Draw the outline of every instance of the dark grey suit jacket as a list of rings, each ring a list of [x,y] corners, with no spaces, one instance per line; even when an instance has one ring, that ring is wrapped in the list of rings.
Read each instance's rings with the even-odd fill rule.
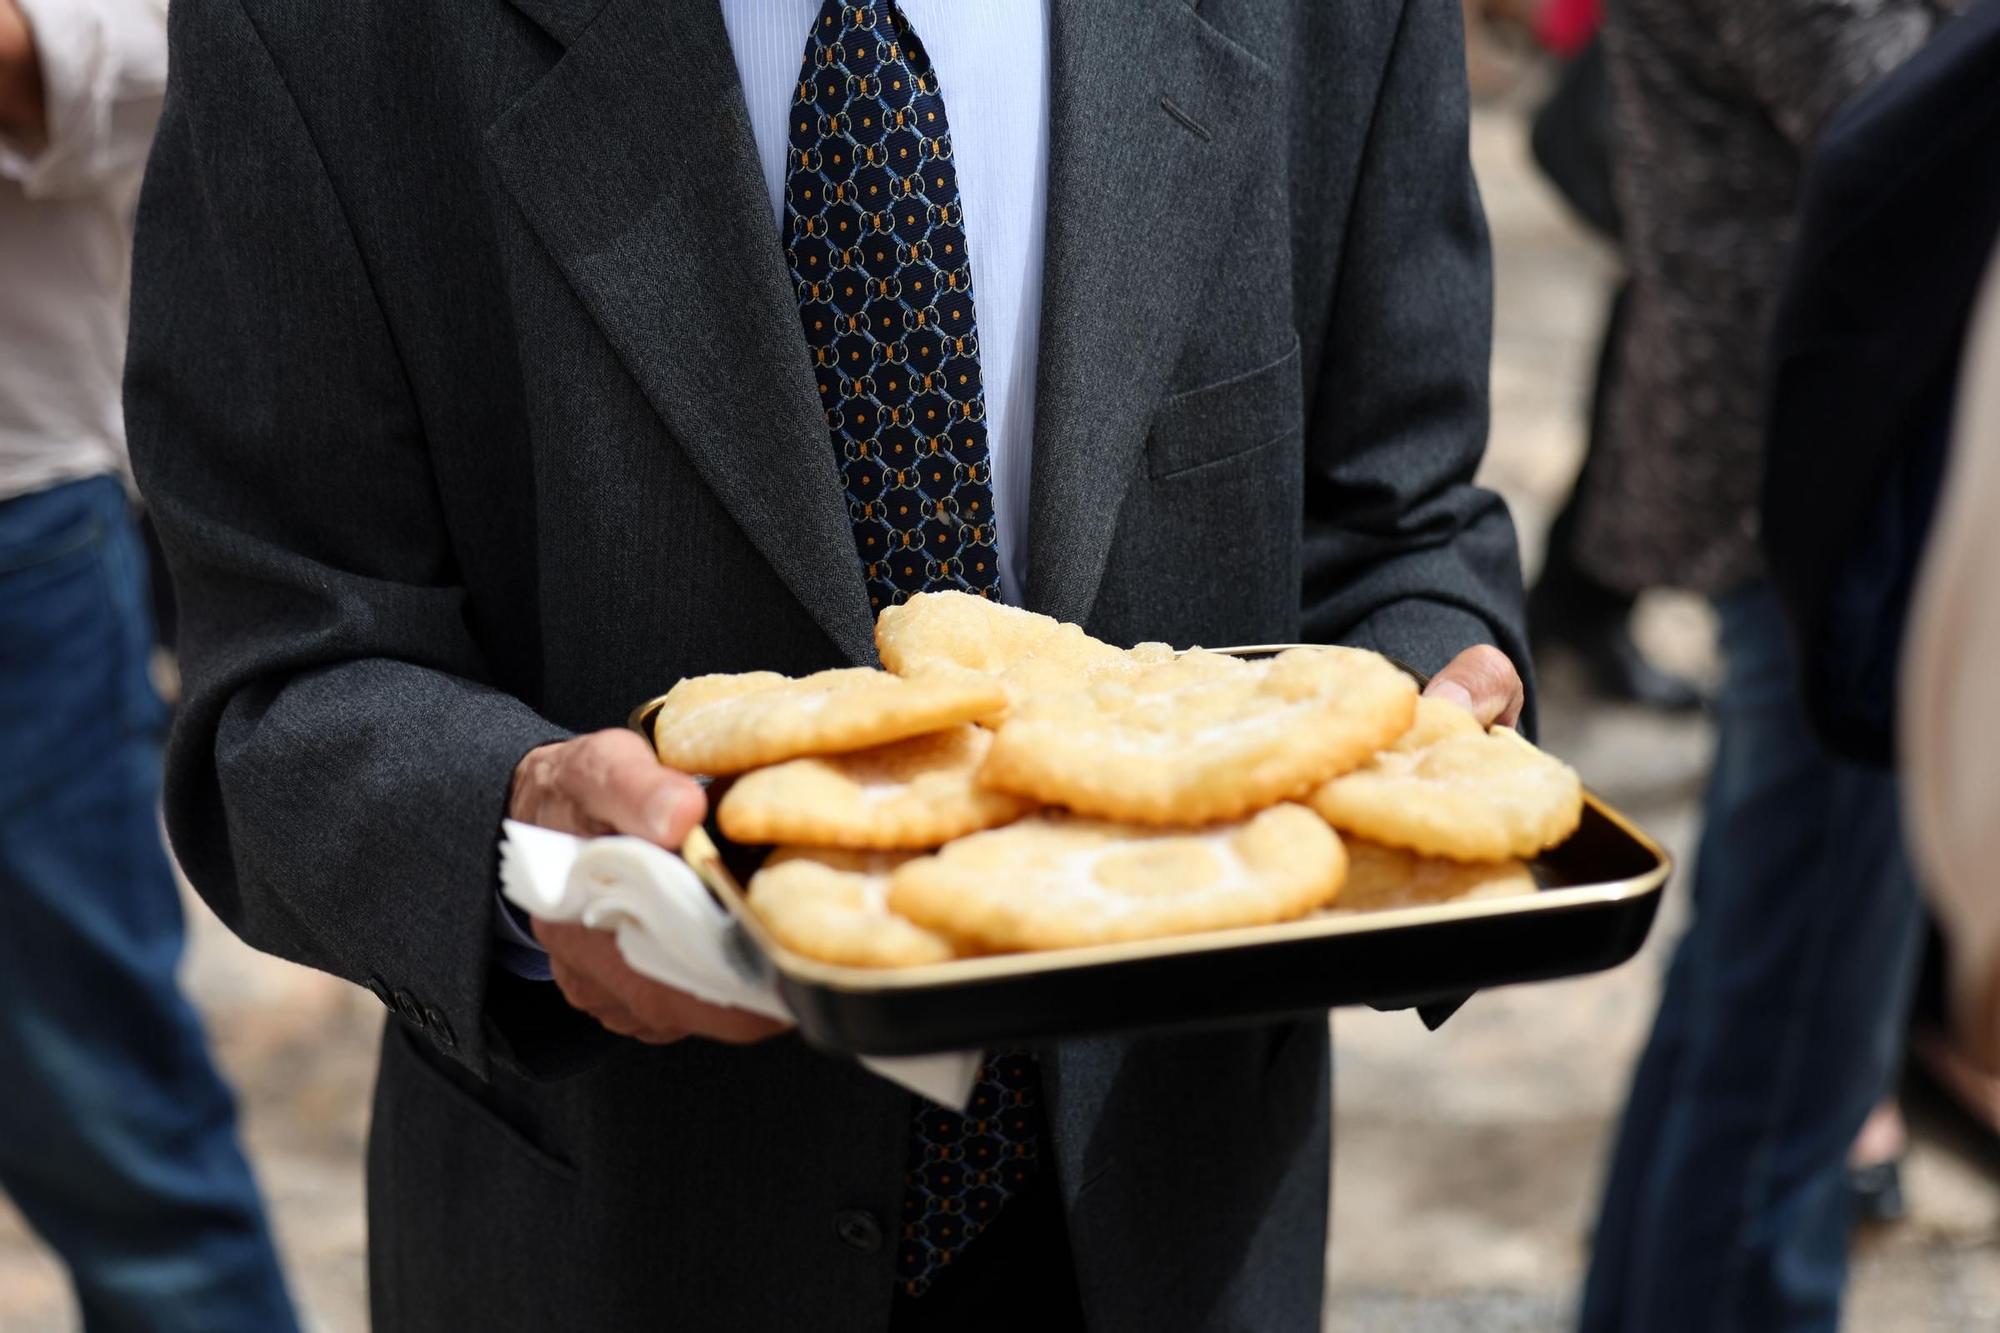
[[[172,840],[205,898],[253,945],[367,984],[392,1003],[370,1160],[373,1301],[381,1328],[882,1329],[894,1252],[854,1216],[897,1217],[907,1097],[789,1038],[747,1050],[615,1041],[491,963],[495,841],[513,764],[533,745],[622,720],[630,706],[688,673],[765,668],[796,672],[872,658],[870,616],[784,263],[715,0],[176,0],[168,103],[141,208],[127,396],[132,451],[182,592],[185,701],[169,761]],[[1353,641],[1431,669],[1478,640],[1522,654],[1515,541],[1502,503],[1470,483],[1483,441],[1491,301],[1485,232],[1468,164],[1458,7],[1436,0],[1053,0],[1049,207],[1027,601],[1117,642]],[[1316,1018],[1249,1032],[1068,1043],[1044,1055],[1053,1148],[1085,1304],[1102,1329],[1316,1329],[1329,1161],[1325,1030]]]

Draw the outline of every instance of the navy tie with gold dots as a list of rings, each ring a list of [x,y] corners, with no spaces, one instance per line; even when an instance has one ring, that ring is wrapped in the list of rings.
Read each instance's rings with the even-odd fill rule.
[[[989,597],[999,595],[996,529],[971,274],[945,107],[936,73],[913,30],[891,0],[843,5],[827,0],[808,38],[792,111],[784,232],[804,329],[872,605],[878,611],[918,592],[957,589]],[[964,1116],[921,1102],[912,1121],[897,1272],[903,1290],[914,1297],[984,1229],[1035,1170],[1039,1122],[1039,1077],[1030,1056],[1005,1053],[985,1062]]]
[[[991,473],[970,269],[951,142],[938,80],[915,34],[890,0],[840,5],[828,0],[810,33],[792,111],[784,231],[805,332],[872,604],[878,610],[924,590],[957,589],[996,598],[998,571]]]

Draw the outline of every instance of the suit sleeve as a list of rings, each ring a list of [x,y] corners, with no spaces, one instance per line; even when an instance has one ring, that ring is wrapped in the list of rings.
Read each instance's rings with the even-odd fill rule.
[[[1512,521],[1502,499],[1472,482],[1485,447],[1491,330],[1491,270],[1486,228],[1468,154],[1468,111],[1458,6],[1406,0],[1380,88],[1352,204],[1315,382],[1310,382],[1304,522],[1304,621],[1311,638],[1370,646],[1429,673],[1475,642],[1496,644],[1530,677],[1522,618],[1521,575]]]
[[[167,550],[182,602],[183,703],[167,761],[167,820],[176,854],[207,903],[252,946],[366,984],[454,1057],[482,1071],[493,1046],[486,1016],[498,829],[515,764],[526,751],[565,732],[491,684],[488,665],[473,633],[410,391],[359,251],[306,127],[255,27],[234,0],[186,0],[172,8],[172,77],[138,216],[126,405],[134,466]]]

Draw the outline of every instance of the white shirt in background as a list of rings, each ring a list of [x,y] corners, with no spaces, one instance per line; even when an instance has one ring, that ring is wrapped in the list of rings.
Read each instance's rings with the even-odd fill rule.
[[[949,125],[965,219],[986,404],[1003,598],[1020,603],[1027,578],[1027,520],[1042,276],[1048,146],[1048,0],[901,0],[899,5],[935,65]],[[822,0],[722,0],[722,8],[772,206],[782,235],[790,127],[789,114],[809,34]]]
[[[163,98],[166,72],[165,0],[17,0],[36,45],[45,91],[50,141],[32,155],[0,138],[0,500],[38,490],[63,481],[125,470],[120,388],[127,318],[132,206]]]

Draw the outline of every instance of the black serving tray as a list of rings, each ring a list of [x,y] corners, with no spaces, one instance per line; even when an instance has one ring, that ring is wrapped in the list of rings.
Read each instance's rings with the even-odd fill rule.
[[[1237,1026],[1351,1005],[1396,1008],[1454,1004],[1477,989],[1599,972],[1632,958],[1647,936],[1672,865],[1668,853],[1621,814],[1587,791],[1581,824],[1571,837],[1530,864],[1541,891],[1509,897],[1480,898],[1362,911],[1327,910],[1292,922],[1066,950],[987,956],[901,969],[865,969],[833,965],[798,955],[777,943],[748,909],[741,885],[766,849],[733,846],[704,830],[692,835],[681,854],[737,920],[748,965],[771,977],[808,1040],[827,1050],[854,1055],[893,1056],[1034,1043],[1087,1034]],[[634,712],[634,725],[649,736],[654,704]],[[1224,650],[1257,657],[1279,650],[1272,646]]]

